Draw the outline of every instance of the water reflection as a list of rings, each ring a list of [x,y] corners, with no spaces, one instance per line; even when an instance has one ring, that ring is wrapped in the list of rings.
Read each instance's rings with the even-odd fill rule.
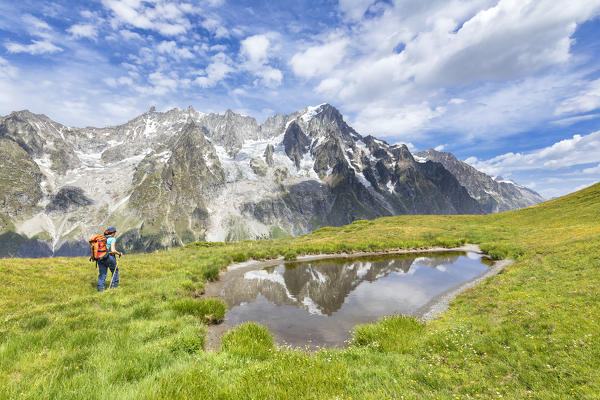
[[[268,268],[248,271],[224,285],[222,295],[230,308],[225,320],[232,326],[250,320],[264,324],[283,341],[297,345],[309,343],[320,345],[338,345],[349,337],[349,332],[355,324],[373,321],[382,316],[396,313],[411,314],[429,302],[432,298],[458,284],[482,274],[488,267],[481,262],[481,256],[475,253],[455,253],[428,254],[420,257],[402,256],[336,260],[327,260],[305,263],[290,263]]]

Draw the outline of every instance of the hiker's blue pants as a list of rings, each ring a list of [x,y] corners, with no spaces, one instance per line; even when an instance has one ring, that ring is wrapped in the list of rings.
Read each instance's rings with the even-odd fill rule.
[[[115,272],[116,266],[116,260],[115,255],[110,254],[105,260],[98,261],[99,273],[97,287],[100,292],[104,290],[105,286],[105,282],[107,274],[109,268],[112,274],[112,287],[118,287],[119,280],[118,269]]]

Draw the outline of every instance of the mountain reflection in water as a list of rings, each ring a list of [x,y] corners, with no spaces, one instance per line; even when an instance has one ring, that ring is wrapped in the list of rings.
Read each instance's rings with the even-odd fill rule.
[[[287,263],[272,267],[247,271],[241,277],[225,283],[222,294],[230,309],[226,317],[227,324],[234,325],[247,321],[254,321],[264,324],[281,340],[294,345],[341,345],[349,336],[350,331],[356,324],[371,322],[385,315],[414,313],[436,296],[456,285],[480,275],[488,268],[477,253],[452,253],[428,254],[420,257],[400,255],[354,259],[326,260],[303,263]]]

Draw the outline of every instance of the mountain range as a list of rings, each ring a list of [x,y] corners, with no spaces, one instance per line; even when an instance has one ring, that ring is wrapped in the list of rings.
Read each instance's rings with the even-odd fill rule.
[[[123,125],[100,128],[74,128],[59,124],[42,115],[20,110],[0,119],[0,256],[20,256],[85,255],[89,252],[87,238],[111,224],[119,231],[119,247],[127,251],[148,251],[178,246],[197,240],[222,241],[280,237],[307,233],[321,226],[340,226],[356,220],[401,214],[483,214],[525,207],[544,200],[536,192],[505,179],[490,177],[449,154],[430,150],[414,154],[403,144],[391,145],[372,136],[362,136],[346,123],[338,110],[328,103],[285,115],[277,114],[260,124],[253,118],[228,111],[223,114],[205,114],[190,108],[158,112],[154,108]]]

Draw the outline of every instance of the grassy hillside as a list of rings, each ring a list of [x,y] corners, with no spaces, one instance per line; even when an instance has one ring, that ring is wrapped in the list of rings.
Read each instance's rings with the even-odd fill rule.
[[[532,398],[547,399],[600,398],[600,184],[573,194],[522,210],[487,216],[403,216],[356,222],[340,228],[322,228],[310,235],[271,241],[224,243],[197,243],[184,248],[150,254],[126,256],[120,260],[121,288],[100,294],[95,291],[97,269],[85,259],[30,259],[0,260],[0,389],[0,398],[74,398],[87,399],[142,398],[308,398],[312,399],[453,398]],[[215,276],[219,269],[235,261],[312,253],[460,245],[466,242],[478,244],[496,258],[512,257],[515,262],[495,277],[457,297],[445,315],[425,325],[411,318],[394,317],[356,328],[352,345],[344,349],[323,350],[313,354],[298,350],[276,349],[267,330],[255,324],[242,325],[225,336],[221,352],[203,352],[206,325],[218,320],[224,312],[219,303],[200,297],[205,280]]]

